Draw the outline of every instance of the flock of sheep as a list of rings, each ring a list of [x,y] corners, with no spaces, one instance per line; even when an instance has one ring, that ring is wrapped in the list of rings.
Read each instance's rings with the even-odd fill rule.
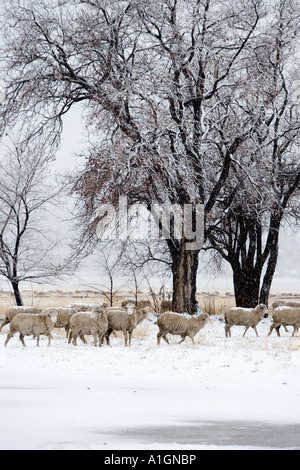
[[[71,305],[67,308],[50,308],[43,310],[26,307],[12,307],[6,313],[5,318],[0,327],[0,332],[5,325],[11,325],[5,344],[5,348],[15,334],[19,332],[19,339],[25,347],[24,336],[34,336],[37,340],[37,346],[39,346],[40,336],[47,336],[50,344],[52,338],[51,334],[54,329],[64,328],[69,342],[76,346],[78,337],[86,344],[85,336],[93,336],[95,345],[101,347],[105,339],[110,346],[110,334],[120,331],[124,334],[125,346],[131,346],[132,336],[135,329],[143,320],[150,319],[151,305],[149,301],[142,301],[134,304],[129,301],[124,301],[122,307],[109,307],[105,304],[97,306],[85,305]],[[169,345],[168,334],[181,336],[181,344],[188,336],[194,343],[194,338],[205,326],[209,319],[209,314],[201,314],[191,317],[171,312],[166,312],[159,315],[156,322],[159,329],[157,341],[159,347],[162,337]],[[249,329],[253,328],[258,337],[257,325],[264,319],[268,317],[268,308],[264,305],[259,305],[254,309],[232,308],[226,311],[224,315],[225,321],[225,330],[226,338],[231,338],[231,327],[236,326],[245,326],[244,338]],[[293,338],[300,326],[300,302],[287,302],[281,301],[273,303],[273,322],[269,333],[269,337],[275,329],[280,337],[280,328],[290,326],[294,327]],[[162,305],[164,311],[167,305]]]

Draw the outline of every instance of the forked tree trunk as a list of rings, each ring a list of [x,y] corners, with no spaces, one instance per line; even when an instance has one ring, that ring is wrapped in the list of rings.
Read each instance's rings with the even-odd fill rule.
[[[279,233],[281,220],[279,217],[272,220],[265,252],[262,252],[262,231],[260,231],[258,237],[256,233],[252,238],[252,250],[247,253],[244,257],[243,266],[241,260],[237,261],[236,259],[231,261],[231,265],[233,270],[233,276],[236,302],[238,307],[250,308],[254,308],[260,303],[264,304],[268,306],[271,288],[275,273],[278,260],[279,250]]]

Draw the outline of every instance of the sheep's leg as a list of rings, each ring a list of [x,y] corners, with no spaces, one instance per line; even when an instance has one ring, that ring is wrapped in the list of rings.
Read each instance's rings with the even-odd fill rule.
[[[72,342],[73,334],[72,329],[69,334],[68,343],[69,344],[73,343]]]
[[[38,333],[37,338],[37,347],[41,346],[39,344],[40,340],[40,336]]]
[[[109,328],[105,335],[105,336],[108,347],[109,346],[111,345],[110,340],[110,336],[113,332],[113,329]]]
[[[225,329],[226,333],[226,338],[231,338],[231,329],[228,325]]]
[[[269,332],[268,336],[269,338],[272,334],[275,328],[275,324],[273,323],[270,328],[270,332]]]
[[[228,325],[227,323],[225,327],[225,332],[226,338],[231,338],[231,330],[229,326]]]
[[[72,336],[73,346],[76,346],[77,348],[77,339],[78,335],[73,332]]]
[[[99,334],[99,347],[101,348],[104,341],[105,335],[106,334]]]
[[[24,339],[24,335],[20,334],[19,339],[21,342],[23,346],[23,347],[27,347],[26,346]]]
[[[158,342],[158,346],[160,346],[161,340],[162,337],[166,343],[169,344],[170,344],[167,337],[168,331],[163,328],[162,330],[161,328],[157,336]]]
[[[243,338],[245,338],[246,334],[248,331],[250,327],[248,326],[247,326],[243,335]]]
[[[280,325],[276,327],[276,330],[278,337],[281,337],[280,331],[281,325]]]
[[[49,335],[48,336],[48,347],[52,346],[51,345],[51,339],[53,339],[51,334]]]
[[[66,339],[70,338],[69,337],[69,332],[70,328],[69,327],[65,327],[66,335]]]
[[[6,317],[5,319],[0,326],[0,333],[2,331],[3,327],[7,325],[8,323],[9,325],[9,321]]]
[[[86,345],[87,345],[87,340],[86,342],[84,334],[80,334],[79,336],[82,342]]]
[[[123,330],[123,333],[125,341],[125,347],[128,347],[128,334],[126,330]]]
[[[97,347],[98,343],[98,334],[96,333],[93,335],[94,339],[94,346]]]
[[[8,335],[4,346],[6,347],[11,339],[14,335],[14,333],[9,333]]]
[[[129,348],[130,346],[131,348],[132,340],[133,331],[131,331],[128,333],[129,337]]]
[[[181,335],[182,340],[177,344],[181,344],[186,340],[186,336],[188,335]]]
[[[252,327],[255,332],[258,338],[259,336],[256,326],[254,326]]]
[[[192,341],[194,347],[195,345],[195,341],[193,336],[189,335],[189,336]]]
[[[167,339],[167,334],[163,335],[163,338],[168,345],[170,344],[168,338]]]

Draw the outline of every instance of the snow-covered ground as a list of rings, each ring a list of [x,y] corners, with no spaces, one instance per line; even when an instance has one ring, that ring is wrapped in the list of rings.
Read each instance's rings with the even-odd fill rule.
[[[300,337],[292,338],[282,330],[282,338],[267,338],[271,320],[266,320],[258,327],[260,339],[251,331],[246,339],[242,339],[243,328],[232,328],[233,338],[225,340],[224,324],[216,317],[196,338],[195,348],[188,338],[182,346],[175,343],[179,340],[174,336],[170,346],[163,342],[159,349],[156,345],[157,326],[146,322],[138,328],[131,349],[125,349],[122,339],[112,339],[112,347],[94,348],[92,344],[84,346],[81,342],[77,348],[68,345],[62,334],[56,334],[51,347],[47,348],[47,339],[41,341],[41,347],[36,349],[34,340],[26,338],[27,348],[23,348],[16,335],[5,350],[3,346],[8,328],[4,328],[0,338],[0,449],[169,449],[173,450],[190,449],[257,447],[265,448],[300,447]]]

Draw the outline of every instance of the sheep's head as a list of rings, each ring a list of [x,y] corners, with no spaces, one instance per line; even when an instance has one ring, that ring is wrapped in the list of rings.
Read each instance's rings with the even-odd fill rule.
[[[257,306],[255,310],[261,315],[265,317],[263,318],[268,318],[268,307],[266,305],[262,304],[258,305],[260,306]]]
[[[95,317],[101,315],[104,311],[104,309],[102,307],[98,306],[97,306],[93,308],[91,313],[93,313],[91,314]]]
[[[210,316],[207,314],[202,314],[198,316],[198,319],[199,323],[203,325],[203,326],[206,325],[206,324],[209,320]]]
[[[135,313],[136,309],[136,305],[132,303],[130,303],[126,305],[126,310],[129,315],[133,315]]]
[[[105,319],[106,315],[106,314],[105,310],[101,307],[97,306],[98,307],[94,307],[91,313],[92,319],[93,317],[95,321],[99,323],[100,322],[104,319]]]
[[[56,312],[52,312],[51,314],[50,312],[49,318],[52,324],[56,324],[57,322],[58,317],[58,313]]]
[[[281,301],[275,301],[272,306],[274,311],[276,309],[279,307],[284,305],[285,304]]]

